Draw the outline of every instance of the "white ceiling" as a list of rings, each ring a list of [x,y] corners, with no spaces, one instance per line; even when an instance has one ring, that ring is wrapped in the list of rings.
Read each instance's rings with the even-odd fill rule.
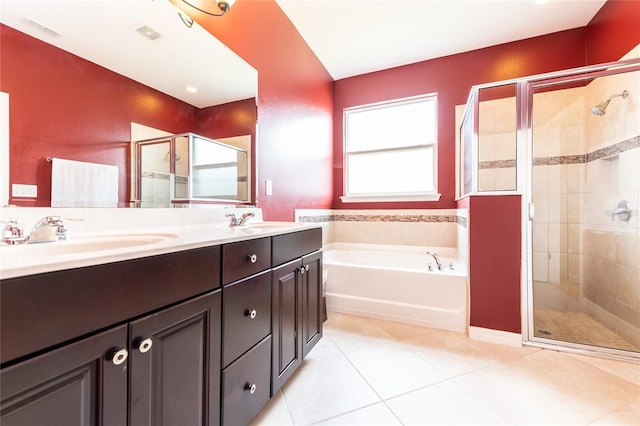
[[[174,6],[167,0],[0,0],[0,22],[60,48],[200,108],[255,97],[257,93],[257,72],[239,57],[204,29],[195,24],[189,29],[181,21]],[[146,24],[163,36],[151,42],[133,29]],[[59,37],[54,37],[27,24],[25,17],[59,33]],[[189,93],[184,88],[189,85],[197,87],[198,93]],[[1,66],[20,66],[4,62]]]
[[[586,25],[607,0],[555,0],[539,6],[532,0],[276,0],[334,79],[338,79]],[[167,0],[0,0],[0,21],[5,24],[198,107],[204,107],[252,97],[257,94],[257,72],[196,23],[190,30],[182,24],[173,5]],[[147,41],[132,29],[146,23],[164,36],[155,42]],[[60,33],[61,37],[52,37],[27,25],[23,19],[27,17]],[[198,86],[199,92],[193,95],[184,91],[187,85]]]
[[[532,0],[281,0],[276,0],[330,74],[336,80],[352,76],[523,39],[587,25],[607,0],[553,0],[542,4]]]

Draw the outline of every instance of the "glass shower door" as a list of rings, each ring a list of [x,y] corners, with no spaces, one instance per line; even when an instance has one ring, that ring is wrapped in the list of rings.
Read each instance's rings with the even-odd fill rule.
[[[640,226],[638,205],[640,198],[640,71],[635,71],[564,81],[534,83],[530,114],[532,130],[531,199],[535,208],[531,226],[532,320],[529,327],[529,334],[533,341],[548,342],[587,349],[586,345],[599,347],[611,352],[626,351],[636,357],[640,349]],[[628,90],[628,97],[619,96],[624,90]]]
[[[156,143],[138,145],[139,173],[138,179],[139,185],[138,192],[138,196],[140,200],[140,207],[170,207],[171,199],[171,148],[170,140],[167,140]]]

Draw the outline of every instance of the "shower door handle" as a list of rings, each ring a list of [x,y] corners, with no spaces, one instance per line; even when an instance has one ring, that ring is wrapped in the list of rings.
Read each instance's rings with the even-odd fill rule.
[[[528,210],[529,220],[532,221],[533,221],[534,217],[534,203],[532,202],[531,201],[528,205]]]

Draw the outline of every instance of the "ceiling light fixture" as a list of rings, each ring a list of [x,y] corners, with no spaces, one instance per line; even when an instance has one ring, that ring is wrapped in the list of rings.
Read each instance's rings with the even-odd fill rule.
[[[178,14],[180,18],[184,24],[187,28],[191,28],[192,27],[194,22],[192,18],[188,17],[184,12],[180,11],[178,11]]]
[[[221,13],[216,13],[205,10],[192,4],[186,0],[182,0],[184,3],[197,10],[208,15],[215,16],[223,16],[231,7],[235,2],[235,0],[215,0],[216,5],[220,12]]]

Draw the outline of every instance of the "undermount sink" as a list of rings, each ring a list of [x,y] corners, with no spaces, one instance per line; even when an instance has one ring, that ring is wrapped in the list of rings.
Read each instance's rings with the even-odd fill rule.
[[[178,237],[176,234],[162,233],[142,233],[138,234],[89,235],[73,237],[67,241],[63,241],[4,246],[3,251],[8,255],[12,254],[33,256],[44,255],[63,255],[88,253],[111,250],[118,250],[154,244],[174,239]]]

